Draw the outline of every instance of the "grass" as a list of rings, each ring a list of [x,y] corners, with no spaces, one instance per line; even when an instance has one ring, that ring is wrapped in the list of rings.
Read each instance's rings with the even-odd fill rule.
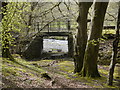
[[[40,82],[42,81],[39,79],[42,79],[37,77],[36,79],[36,75],[37,75],[41,76],[39,75],[43,72],[39,73],[38,72],[42,71],[40,70],[36,67],[33,66],[31,67],[27,64],[28,63],[23,60],[19,59],[17,60],[21,61],[17,63],[15,62],[9,61],[8,59],[4,59],[3,61],[2,68],[2,76],[6,78],[6,80],[10,81],[9,82],[8,84],[8,82],[7,82],[5,87],[7,88],[11,87],[9,88],[13,87],[11,88],[15,87],[11,84],[10,83],[10,82],[16,82],[14,83],[16,87],[17,84],[18,87],[22,87],[21,86],[24,82],[24,86],[26,87],[33,82],[37,82],[35,81]],[[24,63],[20,63],[23,61]],[[23,66],[25,65],[28,67]]]
[[[81,77],[80,75],[76,74],[73,73],[74,69],[74,65],[73,61],[66,61],[62,59],[58,59],[59,62],[55,63],[54,64],[54,65],[46,67],[42,67],[42,66],[46,66],[51,63],[52,63],[57,60],[48,60],[32,61],[26,61],[20,58],[18,58],[16,57],[15,59],[17,63],[15,63],[6,59],[3,60],[2,69],[3,75],[6,77],[23,77],[23,76],[26,72],[28,76],[34,77],[34,74],[38,74],[39,77],[40,75],[40,74],[49,71],[47,72],[51,72],[59,76],[59,75],[64,76],[64,78],[68,79],[75,82],[79,82],[83,84],[83,85],[87,85],[94,88],[117,88],[117,86],[115,86],[115,85],[111,87],[106,85],[107,80],[108,70],[101,68],[99,68],[99,73],[100,71],[101,77],[99,78],[93,78]],[[118,77],[118,73],[117,69],[118,71],[117,67],[115,70],[114,77]],[[103,67],[109,67],[108,65],[104,65]],[[114,84],[116,83],[114,80]],[[55,75],[51,76],[54,77],[54,76]]]
[[[102,33],[103,35],[106,34],[115,34],[116,33],[114,29],[104,29]]]
[[[95,88],[106,88],[104,87],[109,88],[116,88],[116,86],[109,86],[106,84],[107,80],[107,77],[105,77],[108,75],[108,71],[104,69],[99,69],[100,74],[101,72],[101,77],[99,78],[94,78],[82,77],[77,74],[72,74],[74,75],[70,76],[69,75],[64,73],[64,76],[68,79],[70,79],[82,82],[86,84],[86,85],[93,86]],[[61,70],[68,73],[72,73],[74,69],[73,63],[70,61],[64,61],[62,62],[57,64],[60,69]],[[115,75],[118,75],[116,70],[115,69],[114,78],[117,76]],[[104,67],[110,67],[108,65],[104,65]],[[105,74],[106,76],[104,76]]]
[[[107,71],[103,69],[99,69],[99,72],[105,75],[108,75],[108,71]]]
[[[99,69],[100,74],[101,72],[101,77],[99,78],[92,78],[82,77],[77,74],[73,74],[74,68],[73,62],[71,61],[63,61],[61,62],[56,64],[56,65],[57,66],[52,68],[56,68],[55,74],[56,73],[63,75],[64,75],[65,78],[72,80],[78,81],[90,86],[94,87],[95,88],[116,88],[116,86],[112,86],[112,87],[107,85],[107,83],[106,85],[107,79],[108,71],[103,69]],[[104,65],[104,67],[110,67],[108,65]],[[116,70],[115,73],[116,75]],[[114,77],[116,77],[115,75]]]
[[[74,70],[74,66],[72,62],[70,61],[62,61],[62,62],[55,64],[58,65],[58,69],[59,67],[61,71],[70,72],[72,72]]]
[[[42,69],[29,64],[30,63],[20,58],[15,58],[15,62],[10,61],[7,59],[3,59],[2,70],[3,74],[10,75],[10,74],[19,75],[17,72],[27,72],[27,70],[33,71],[36,72],[41,73],[46,72]]]
[[[119,77],[119,73],[120,67],[115,67],[114,72],[114,78]],[[109,71],[110,70],[100,69],[99,67],[99,71],[101,74],[108,75]],[[107,65],[103,65],[101,66],[109,68],[109,66]]]

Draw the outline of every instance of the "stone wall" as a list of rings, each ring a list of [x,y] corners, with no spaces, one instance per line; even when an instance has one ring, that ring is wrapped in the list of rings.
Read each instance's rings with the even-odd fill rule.
[[[73,57],[74,51],[74,46],[73,39],[73,35],[71,33],[68,37],[68,55],[69,57]]]
[[[42,53],[43,47],[43,37],[38,36],[34,38],[30,43],[26,49],[22,54],[23,57],[27,59],[33,59],[40,58]]]

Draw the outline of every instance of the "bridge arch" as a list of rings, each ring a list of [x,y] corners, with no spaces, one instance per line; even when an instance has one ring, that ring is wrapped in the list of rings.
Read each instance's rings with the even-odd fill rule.
[[[42,32],[36,36],[31,42],[24,52],[23,53],[23,57],[25,57],[27,59],[32,59],[41,58],[43,50],[43,37],[48,36],[64,36],[68,37],[68,55],[69,57],[73,57],[74,49],[73,37],[72,32]]]

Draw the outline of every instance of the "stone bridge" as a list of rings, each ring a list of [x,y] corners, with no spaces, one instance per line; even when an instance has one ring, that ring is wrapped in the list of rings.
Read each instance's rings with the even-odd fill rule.
[[[42,54],[43,48],[43,37],[56,36],[67,36],[68,38],[68,56],[72,57],[74,52],[74,46],[73,39],[73,35],[72,33],[76,31],[77,22],[75,21],[73,21],[68,19],[64,20],[66,19],[54,22],[47,24],[49,23],[46,23],[42,26],[39,22],[37,23],[36,28],[35,30],[39,32],[39,33],[36,34],[36,36],[30,43],[26,49],[23,53],[22,55],[27,59],[29,59],[40,58]],[[104,26],[104,29],[115,28],[115,26]],[[87,21],[90,22],[90,20]]]
[[[42,32],[36,36],[30,43],[26,50],[24,51],[22,55],[24,56],[22,57],[25,57],[27,59],[32,59],[41,58],[41,57],[43,50],[43,37],[56,36],[64,36],[68,37],[68,56],[71,57],[72,57],[74,52],[74,48],[73,37],[72,32]]]

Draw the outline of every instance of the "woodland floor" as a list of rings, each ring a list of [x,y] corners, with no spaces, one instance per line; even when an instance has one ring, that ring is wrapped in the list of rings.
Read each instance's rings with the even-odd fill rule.
[[[48,59],[42,60],[38,59],[37,61],[27,61],[23,59],[18,55],[13,55],[15,58],[15,62],[9,61],[10,60],[0,58],[2,62],[2,74],[0,74],[1,78],[2,76],[2,81],[0,82],[1,88],[106,88],[114,88],[118,90],[120,89],[120,64],[117,64],[115,68],[113,86],[108,86],[106,82],[107,82],[109,67],[110,59],[111,57],[112,43],[111,39],[110,41],[108,40],[109,41],[105,41],[105,43],[101,43],[100,47],[99,51],[100,49],[98,64],[98,69],[101,76],[100,78],[92,78],[82,77],[77,74],[75,74],[73,73],[74,69],[74,63],[72,58],[53,59]]]
[[[16,63],[8,60],[4,60],[2,66],[2,83],[1,81],[2,88],[120,88],[120,77],[118,76],[118,72],[117,70],[118,68],[115,69],[114,80],[114,85],[111,87],[106,85],[108,74],[108,66],[106,65],[99,65],[99,71],[101,75],[101,77],[99,78],[89,78],[81,77],[78,75],[73,73],[74,68],[74,64],[72,59],[71,58],[67,58],[54,60],[49,60],[31,61],[26,61],[22,59],[19,57],[16,58]],[[47,74],[50,78],[46,77],[42,77],[43,73],[44,75],[46,72]]]

